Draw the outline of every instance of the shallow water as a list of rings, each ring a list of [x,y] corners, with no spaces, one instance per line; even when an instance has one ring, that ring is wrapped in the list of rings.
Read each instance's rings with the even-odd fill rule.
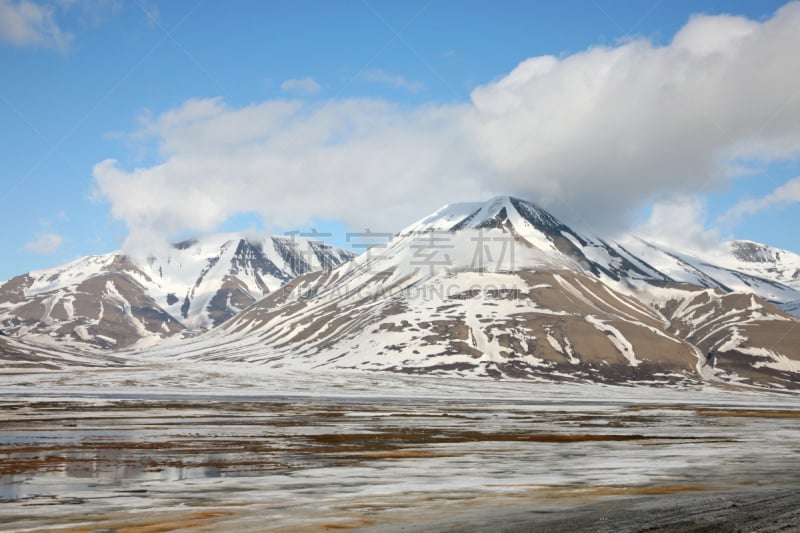
[[[460,512],[481,505],[523,504],[544,509],[590,499],[631,495],[703,491],[768,484],[797,484],[800,480],[800,406],[794,396],[711,391],[635,390],[620,388],[571,388],[508,383],[474,382],[472,390],[462,382],[421,378],[400,382],[392,376],[337,375],[326,381],[322,376],[252,376],[196,373],[191,386],[173,382],[175,369],[163,368],[119,373],[3,377],[0,398],[0,524],[9,531],[58,525],[96,529],[164,523],[257,530],[390,525]]]

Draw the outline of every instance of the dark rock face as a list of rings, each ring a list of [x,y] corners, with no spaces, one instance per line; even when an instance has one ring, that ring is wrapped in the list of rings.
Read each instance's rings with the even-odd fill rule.
[[[733,244],[732,254],[738,259],[745,262],[758,263],[772,263],[781,258],[766,246],[755,243],[743,241],[736,241]]]
[[[18,303],[26,300],[25,289],[31,286],[33,280],[28,274],[15,277],[0,286],[0,302]]]
[[[198,243],[198,239],[186,239],[188,240],[181,241],[173,245],[175,249],[181,250],[185,250],[190,248]]]
[[[310,271],[311,269],[309,262],[310,257],[301,250],[296,242],[288,238],[273,237],[272,240],[274,247],[286,264],[290,265],[290,267],[295,274],[299,275]],[[289,275],[283,274],[285,277],[289,278]]]
[[[208,313],[212,320],[215,327],[221,324],[235,315],[240,311],[249,305],[255,302],[256,298],[248,291],[246,286],[239,280],[232,276],[227,276],[222,286],[212,298],[207,307]]]
[[[241,272],[256,272],[262,275],[267,275],[272,276],[285,282],[294,277],[281,270],[279,267],[266,256],[261,245],[257,243],[251,243],[244,239],[239,241],[232,263],[231,273],[235,275]],[[307,269],[298,273],[304,273],[308,271]],[[285,257],[291,257],[288,253]]]

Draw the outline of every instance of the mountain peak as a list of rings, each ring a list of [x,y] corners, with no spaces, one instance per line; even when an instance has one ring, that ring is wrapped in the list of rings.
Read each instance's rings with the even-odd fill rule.
[[[751,263],[773,263],[780,260],[782,251],[763,244],[745,240],[736,240],[729,243],[731,254],[738,260]]]
[[[484,202],[469,202],[448,204],[404,229],[399,235],[434,232],[449,232],[472,229],[487,229],[514,226],[526,221],[536,227],[541,226],[560,227],[564,225],[545,210],[531,202],[508,195],[494,197]]]

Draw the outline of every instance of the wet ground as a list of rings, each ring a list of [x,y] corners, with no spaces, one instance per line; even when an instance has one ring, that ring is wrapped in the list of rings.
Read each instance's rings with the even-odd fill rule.
[[[800,403],[797,396],[736,391],[645,389],[453,380],[356,374],[318,375],[260,375],[250,369],[228,372],[199,368],[163,366],[148,368],[79,373],[0,375],[0,528],[4,531],[170,531],[174,530],[243,531],[319,531],[363,528],[374,531],[589,530],[596,531],[691,530],[690,525],[763,531],[800,529],[797,490],[800,484]]]

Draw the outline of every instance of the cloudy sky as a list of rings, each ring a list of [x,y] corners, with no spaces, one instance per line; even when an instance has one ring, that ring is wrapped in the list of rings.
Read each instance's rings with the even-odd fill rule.
[[[159,242],[205,232],[262,229],[279,232],[317,228],[343,244],[347,230],[397,231],[446,203],[512,194],[534,201],[576,227],[610,236],[632,230],[685,249],[704,248],[729,238],[750,239],[800,252],[798,205],[800,201],[800,59],[800,4],[768,1],[584,0],[557,2],[438,0],[397,2],[377,0],[304,1],[0,0],[0,128],[2,139],[0,235],[5,251],[0,278],[56,265],[82,255],[119,249],[142,250]]]

